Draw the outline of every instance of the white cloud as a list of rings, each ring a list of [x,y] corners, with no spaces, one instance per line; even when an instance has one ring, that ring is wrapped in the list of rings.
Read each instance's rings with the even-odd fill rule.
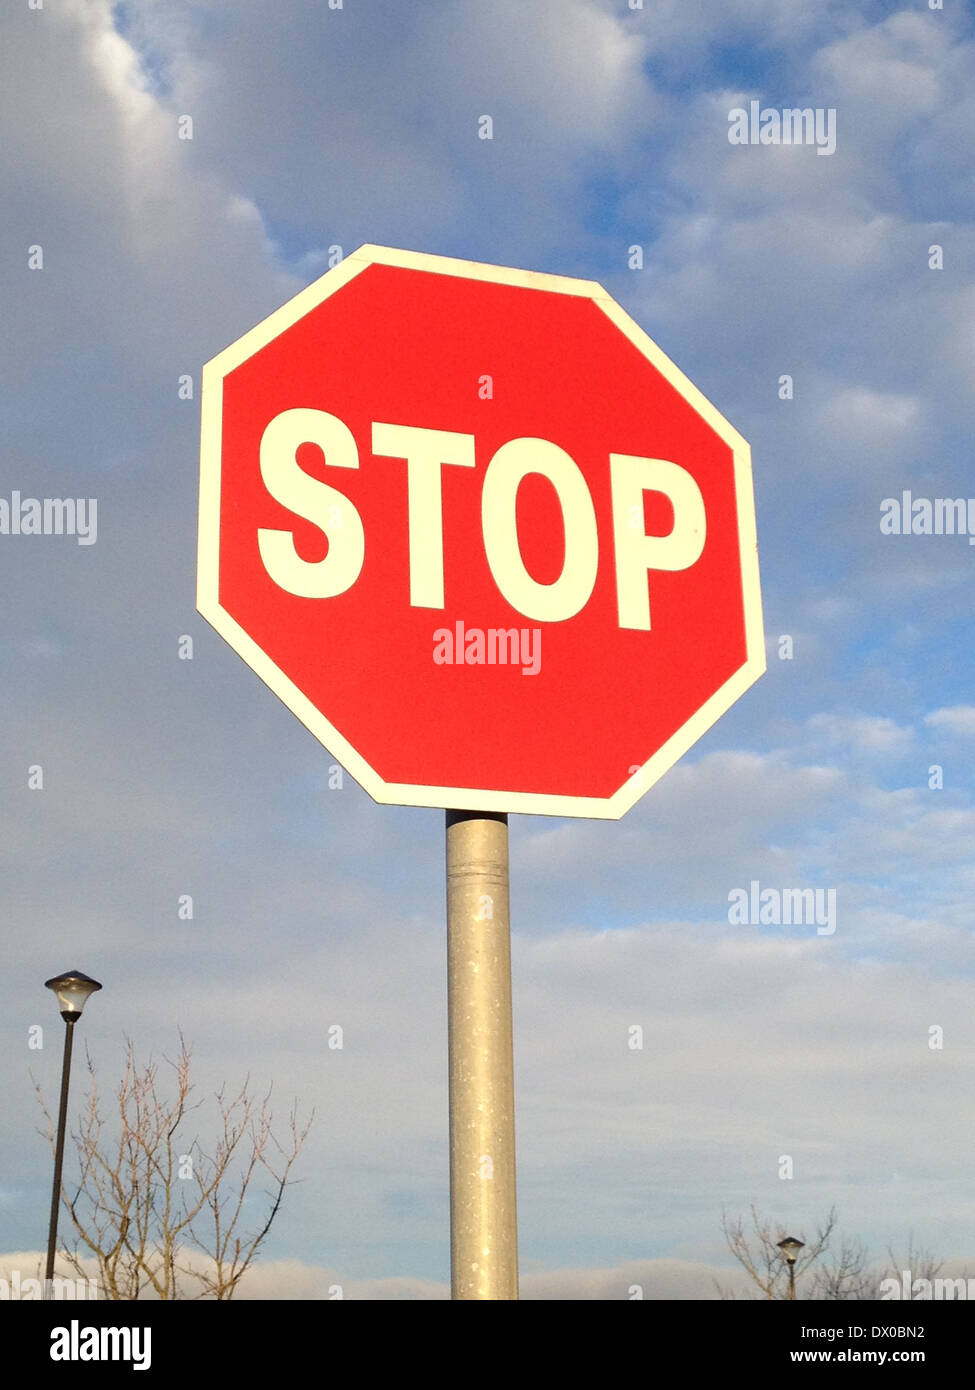
[[[579,1267],[542,1270],[528,1268],[523,1261],[519,1282],[521,1301],[705,1301],[723,1298],[756,1299],[764,1297],[745,1272],[726,1257],[724,1263],[671,1259],[633,1259],[611,1267]],[[448,1283],[408,1276],[349,1277],[340,1271],[296,1260],[269,1260],[253,1264],[241,1282],[236,1297],[238,1301],[271,1300],[306,1301],[446,1301],[451,1296]],[[0,1255],[0,1278],[10,1280],[34,1278],[43,1266],[43,1252],[33,1251]],[[971,1278],[975,1262],[957,1257],[943,1260],[938,1274],[944,1278]],[[867,1266],[873,1271],[878,1298],[880,1280],[887,1272],[888,1260],[878,1248]],[[807,1235],[825,1212],[807,1212],[795,1224]],[[909,1267],[906,1237],[895,1255],[902,1266]],[[847,1234],[841,1218],[836,1238]],[[63,1298],[68,1291],[66,1284],[55,1288]],[[829,1268],[831,1255],[822,1262]]]
[[[646,36],[651,52],[666,57],[673,48],[675,62],[706,58],[709,51],[723,44],[750,40],[767,44],[778,44],[803,50],[816,33],[833,33],[862,25],[863,19],[839,0],[827,0],[813,8],[801,0],[731,0],[717,8],[705,0],[643,0],[643,8],[630,14],[633,27]],[[601,0],[606,9],[616,9],[616,0]]]
[[[939,69],[943,68],[954,35],[930,15],[902,11],[871,27],[840,38],[822,49],[814,61],[814,68],[831,82],[851,124],[855,122],[861,138],[891,140],[920,116],[932,114],[942,93]]]
[[[75,374],[118,371],[117,356],[125,356],[127,374],[138,364],[153,371],[193,367],[244,320],[231,318],[242,302],[270,307],[296,283],[276,273],[268,258],[268,244],[259,220],[237,216],[240,199],[223,172],[196,161],[194,142],[178,140],[176,117],[145,89],[134,51],[112,26],[110,5],[100,2],[43,11],[43,43],[35,26],[7,26],[7,77],[1,95],[5,122],[17,124],[19,138],[0,149],[0,176],[9,188],[23,189],[16,218],[5,222],[4,250],[25,273],[9,278],[8,313],[17,330],[7,338],[5,355],[18,382],[42,360],[57,383],[61,353],[72,353]],[[46,262],[41,280],[26,273],[26,243],[42,243]],[[73,120],[56,119],[35,93],[57,89],[59,111],[72,110]]]
[[[890,717],[865,715],[847,716],[831,713],[819,713],[808,720],[808,730],[827,746],[839,745],[848,746],[854,756],[861,753],[872,755],[904,754],[914,745],[915,737],[913,729],[899,725]]]
[[[863,386],[839,387],[824,403],[821,415],[821,427],[830,433],[834,448],[840,448],[848,457],[855,457],[861,469],[871,459],[884,468],[888,476],[898,460],[908,460],[914,466],[920,452],[918,434],[924,419],[924,403],[914,394],[876,391]]]
[[[936,730],[945,730],[949,733],[964,736],[975,734],[975,706],[967,705],[959,705],[936,710],[925,716],[925,723]]]
[[[604,168],[612,167],[619,146],[654,119],[658,103],[641,66],[643,39],[620,17],[583,0],[549,0],[526,7],[515,0],[454,0],[450,4],[381,13],[362,6],[324,13],[313,7],[291,7],[276,16],[272,42],[262,24],[263,6],[239,1],[211,6],[210,15],[180,14],[170,40],[169,6],[134,5],[133,38],[143,51],[166,53],[170,107],[194,114],[206,162],[232,170],[238,186],[287,237],[297,235],[306,254],[334,242],[349,250],[364,240],[442,250],[483,237],[483,207],[490,201],[492,241],[513,261],[552,241],[549,219],[571,212],[583,161],[598,150]],[[478,119],[489,114],[494,122],[494,140],[478,139]],[[228,25],[235,37],[231,48],[222,37]]]

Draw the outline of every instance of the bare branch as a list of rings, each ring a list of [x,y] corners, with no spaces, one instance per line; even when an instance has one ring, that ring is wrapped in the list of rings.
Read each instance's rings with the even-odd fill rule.
[[[86,1255],[95,1257],[102,1296],[115,1299],[231,1298],[269,1232],[282,1204],[285,1189],[314,1117],[299,1127],[296,1110],[291,1112],[288,1138],[283,1146],[273,1132],[269,1090],[258,1107],[247,1079],[233,1096],[224,1084],[215,1096],[219,1127],[212,1155],[204,1151],[197,1138],[184,1137],[185,1121],[203,1102],[191,1100],[191,1053],[180,1031],[177,1055],[163,1058],[172,1073],[170,1098],[165,1097],[155,1062],[138,1066],[132,1041],[127,1039],[124,1072],[115,1093],[113,1134],[102,1117],[95,1069],[87,1055],[89,1089],[77,1131],[73,1133],[80,1174],[70,1195],[63,1187],[62,1199],[74,1232],[74,1247],[63,1252],[64,1259],[80,1275]],[[255,1231],[241,1231],[241,1220],[258,1172],[271,1176],[267,1205]],[[53,1121],[35,1081],[36,1092],[52,1147],[55,1141]]]
[[[827,1264],[827,1257],[836,1232],[838,1217],[834,1206],[818,1225],[814,1236],[807,1239],[802,1231],[796,1238],[806,1242],[794,1265],[797,1296],[809,1299],[859,1299],[871,1297],[874,1280],[869,1272],[867,1251],[859,1241],[843,1241],[835,1261]],[[789,1268],[777,1244],[788,1234],[784,1228],[762,1218],[753,1204],[750,1210],[752,1228],[747,1231],[743,1218],[722,1214],[721,1227],[728,1247],[765,1299],[788,1299],[790,1295]]]

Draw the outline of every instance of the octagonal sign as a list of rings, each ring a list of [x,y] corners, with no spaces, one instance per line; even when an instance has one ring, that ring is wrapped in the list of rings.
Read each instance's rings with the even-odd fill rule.
[[[198,609],[377,802],[611,818],[620,817],[765,670],[765,659],[749,449],[745,441],[610,296],[593,282],[365,245],[208,363],[203,374]]]

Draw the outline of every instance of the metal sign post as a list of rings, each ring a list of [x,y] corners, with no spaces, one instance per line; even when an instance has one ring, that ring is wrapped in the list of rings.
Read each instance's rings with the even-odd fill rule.
[[[450,1203],[452,1298],[459,1300],[518,1299],[513,1060],[509,906],[508,825],[505,813],[446,811],[446,846],[450,1145]]]

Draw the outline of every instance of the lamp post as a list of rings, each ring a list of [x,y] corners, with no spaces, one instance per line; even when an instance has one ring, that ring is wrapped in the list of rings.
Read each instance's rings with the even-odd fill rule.
[[[56,993],[60,1011],[66,1026],[62,1071],[59,1115],[56,1142],[54,1180],[49,1229],[44,1290],[46,1299],[51,1297],[56,1245],[64,1142],[74,1023],[80,1018],[87,997],[103,987],[99,982],[76,970],[72,970],[45,982],[45,986]]]
[[[795,1290],[795,1264],[799,1253],[805,1243],[793,1237],[786,1237],[777,1243],[788,1265],[789,1275],[789,1299],[794,1301],[796,1297]]]

